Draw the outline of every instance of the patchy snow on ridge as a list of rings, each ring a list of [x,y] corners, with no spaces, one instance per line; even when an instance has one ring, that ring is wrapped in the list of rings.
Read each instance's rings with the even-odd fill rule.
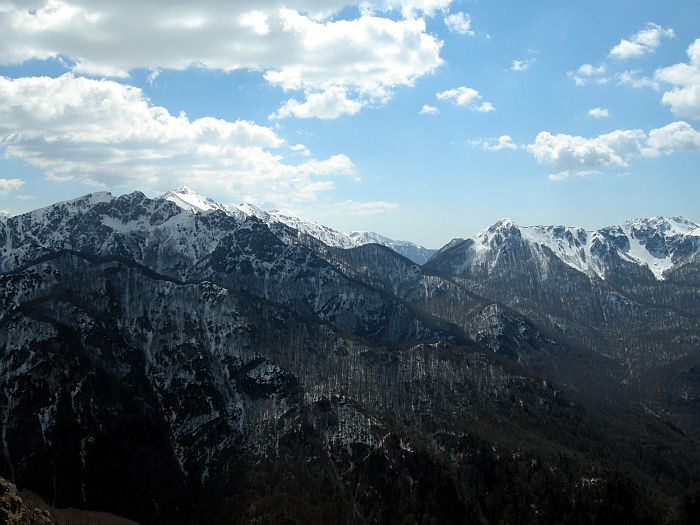
[[[394,240],[374,232],[360,231],[354,231],[347,234],[347,236],[359,245],[363,245],[373,243],[379,244],[390,248],[396,252],[406,257],[419,265],[425,264],[436,251],[436,250],[429,249],[408,241]]]
[[[287,226],[312,237],[331,247],[346,249],[352,248],[371,243],[377,243],[388,247],[419,264],[424,264],[436,252],[407,241],[397,241],[373,232],[352,232],[348,234],[340,232],[311,220],[304,218],[288,210],[264,210],[250,203],[232,204],[220,204],[209,198],[201,196],[189,188],[184,186],[166,193],[160,197],[173,202],[182,208],[192,213],[205,213],[215,210],[220,210],[240,220],[250,217],[254,217],[269,225],[277,224]]]
[[[633,219],[621,225],[592,231],[581,228],[561,226],[519,226],[509,219],[503,219],[473,236],[473,252],[468,264],[492,264],[500,253],[499,248],[506,239],[519,238],[533,247],[536,255],[545,247],[564,263],[591,276],[595,275],[604,279],[606,270],[606,254],[616,252],[622,259],[648,268],[658,280],[663,280],[666,272],[685,256],[684,249],[689,238],[696,238],[700,229],[699,225],[682,217],[653,217],[646,219]]]
[[[187,186],[182,186],[174,190],[168,192],[161,196],[161,198],[173,202],[184,209],[191,212],[204,212],[212,210],[220,210],[225,211],[225,207],[209,198],[202,196],[195,192]]]
[[[315,222],[301,217],[293,213],[286,210],[273,210],[268,213],[273,221],[284,224],[313,237],[323,242],[329,246],[347,249],[358,245],[347,235]]]

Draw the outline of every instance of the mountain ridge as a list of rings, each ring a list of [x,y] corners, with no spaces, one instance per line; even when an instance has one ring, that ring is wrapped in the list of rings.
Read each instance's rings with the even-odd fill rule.
[[[268,224],[279,224],[293,228],[298,231],[313,237],[329,246],[346,249],[370,243],[382,244],[391,248],[419,264],[424,264],[436,250],[428,249],[408,241],[395,240],[374,232],[359,232],[343,233],[311,220],[302,217],[290,211],[284,210],[264,210],[254,205],[247,203],[222,205],[206,197],[202,197],[189,187],[184,186],[165,193],[160,198],[172,201],[187,210],[204,212],[219,209],[238,217],[254,216]]]
[[[514,242],[524,242],[536,248],[545,247],[566,264],[592,277],[606,278],[606,265],[611,252],[627,261],[648,269],[657,280],[663,280],[666,273],[700,251],[700,225],[682,217],[655,217],[628,220],[621,225],[610,226],[596,230],[564,226],[521,226],[506,218],[500,220],[471,237],[454,239],[439,250],[434,257],[444,257],[447,252],[463,250],[464,264],[479,265],[495,260],[504,246]]]
[[[626,261],[648,269],[657,280],[663,280],[665,274],[677,267],[679,262],[700,252],[700,224],[680,216],[669,217],[661,216],[629,219],[620,224],[592,230],[574,226],[552,225],[521,226],[508,218],[501,219],[472,236],[453,239],[439,249],[428,249],[409,241],[397,241],[375,232],[359,231],[343,233],[288,211],[280,210],[264,210],[251,204],[225,205],[203,196],[185,186],[163,193],[159,198],[175,203],[178,207],[190,213],[220,211],[242,221],[252,216],[271,226],[287,243],[295,240],[284,237],[284,228],[290,228],[332,247],[346,249],[374,243],[389,247],[398,253],[421,265],[457,246],[466,247],[464,243],[471,241],[471,254],[466,258],[479,264],[489,257],[496,258],[499,241],[517,235],[533,245],[548,248],[567,265],[591,277],[606,278],[606,260],[612,252]],[[42,210],[48,210],[61,205],[70,207],[85,203],[106,202],[117,197],[108,192],[96,192],[13,216],[0,213],[0,223],[14,217],[41,214]]]
[[[200,212],[167,200],[135,192],[117,197],[98,192],[0,222],[0,405],[0,472],[58,504],[109,511],[148,523],[218,523],[266,521],[367,523],[404,516],[406,522],[596,522],[591,516],[614,516],[623,522],[683,523],[683,493],[700,490],[697,412],[700,320],[696,267],[692,261],[671,270],[660,281],[648,270],[610,250],[611,271],[604,280],[570,267],[549,248],[530,241],[514,224],[501,221],[485,235],[482,254],[492,250],[494,261],[472,265],[473,239],[453,244],[422,266],[378,243],[345,249],[331,246],[286,224],[218,208]],[[664,237],[650,246],[660,255],[668,246]],[[564,229],[554,238],[567,240],[574,232]],[[662,388],[671,377],[674,389]]]

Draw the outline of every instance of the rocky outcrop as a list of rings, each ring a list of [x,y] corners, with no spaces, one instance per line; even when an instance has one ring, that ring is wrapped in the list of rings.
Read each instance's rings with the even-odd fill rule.
[[[15,485],[5,479],[0,477],[0,523],[11,525],[56,525],[48,512],[37,508],[28,508],[19,496]]]

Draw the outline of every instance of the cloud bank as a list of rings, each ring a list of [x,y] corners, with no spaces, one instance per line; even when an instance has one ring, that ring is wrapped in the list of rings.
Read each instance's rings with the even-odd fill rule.
[[[279,111],[280,116],[314,117],[319,97],[328,97],[343,90],[362,100],[352,107],[356,109],[367,101],[381,102],[389,99],[396,87],[412,85],[416,79],[432,72],[442,64],[440,53],[442,42],[426,31],[425,21],[419,17],[448,7],[451,0],[389,0],[375,1],[309,0],[242,2],[212,0],[190,3],[159,0],[148,2],[117,2],[110,0],[5,0],[0,7],[0,64],[17,64],[33,59],[66,58],[74,72],[99,77],[128,77],[131,71],[141,69],[156,71],[163,69],[180,70],[195,67],[226,71],[244,69],[261,71],[268,82],[287,91],[299,91],[306,97],[306,101],[286,104]],[[333,20],[331,16],[346,6],[362,7],[364,14],[352,19]],[[347,105],[338,109],[318,112],[323,119],[349,113]],[[399,8],[405,17],[401,20],[376,14]]]
[[[332,189],[334,177],[356,177],[352,161],[346,155],[338,154],[325,159],[306,158],[302,163],[298,161],[299,154],[309,153],[303,145],[289,144],[272,129],[243,120],[229,121],[207,117],[191,120],[184,114],[172,115],[164,108],[152,105],[138,88],[107,80],[96,80],[67,74],[57,78],[39,77],[12,79],[0,77],[0,142],[9,156],[18,158],[41,169],[52,179],[81,181],[93,185],[158,189],[167,188],[186,182],[205,191],[258,202],[280,205],[317,199],[318,193]],[[0,187],[5,192],[18,187],[18,183],[5,181]]]

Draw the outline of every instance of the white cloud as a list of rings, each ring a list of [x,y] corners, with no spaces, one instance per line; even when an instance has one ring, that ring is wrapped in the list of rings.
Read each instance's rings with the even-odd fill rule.
[[[547,166],[553,170],[549,180],[558,181],[573,177],[589,177],[601,173],[606,168],[627,168],[632,159],[643,157],[656,157],[663,154],[668,155],[680,150],[700,151],[700,133],[685,122],[675,122],[660,128],[652,129],[648,134],[641,130],[617,130],[591,138],[561,134],[553,134],[547,131],[540,132],[533,143],[527,146],[528,151],[532,154],[537,162]]]
[[[554,170],[552,179],[561,180],[570,176],[584,173],[589,176],[592,172],[604,167],[628,167],[627,161],[630,157],[640,153],[644,134],[641,130],[619,130],[590,139],[563,134],[552,134],[546,131],[540,132],[537,136],[534,143],[528,146],[528,150],[533,154],[537,162],[547,165]]]
[[[637,89],[641,89],[650,88],[656,90],[660,89],[660,82],[654,78],[643,76],[639,70],[627,70],[616,74],[615,77],[618,85],[627,85]]]
[[[419,113],[422,115],[435,115],[439,113],[439,112],[438,108],[430,105],[424,104],[426,105],[423,105]]]
[[[475,34],[471,27],[471,17],[468,13],[459,12],[448,15],[444,18],[444,22],[450,32],[470,36],[474,36]]]
[[[302,103],[293,98],[288,100],[274,113],[268,117],[272,119],[281,119],[289,117],[306,118],[335,119],[342,115],[354,115],[364,106],[363,102],[349,99],[346,89],[336,86],[329,88],[322,92],[308,94],[305,101]]]
[[[125,77],[134,69],[159,70],[181,70],[192,67],[231,71],[241,69],[260,71],[269,82],[286,90],[301,90],[306,94],[324,92],[330,88],[340,87],[367,99],[386,100],[397,86],[410,86],[418,78],[434,71],[442,62],[440,57],[441,41],[426,31],[425,21],[413,14],[429,13],[449,6],[450,0],[378,0],[374,1],[344,0],[289,0],[284,8],[277,0],[263,0],[256,3],[209,0],[193,3],[156,0],[149,2],[116,2],[109,0],[35,0],[29,4],[25,1],[3,0],[0,12],[0,64],[15,64],[32,59],[65,58],[77,72],[91,75]],[[390,9],[400,9],[412,17],[398,20],[388,16],[367,15],[345,20],[334,20],[328,17],[345,6],[360,6],[380,12]]]
[[[491,102],[482,101],[483,98],[477,90],[469,87],[460,86],[459,87],[436,93],[436,98],[441,101],[450,101],[458,106],[467,108],[473,111],[482,112],[487,112],[494,111],[495,108]]]
[[[677,116],[686,117],[694,119],[700,119],[700,84],[696,85],[674,89],[665,93],[662,98],[662,103],[671,107],[672,112]]]
[[[373,14],[384,11],[399,9],[405,18],[411,18],[421,13],[431,17],[437,12],[443,12],[447,10],[452,2],[452,0],[367,0],[357,1],[339,0],[336,4],[349,5],[358,5],[361,11],[366,14]],[[317,0],[313,3],[323,4],[323,0]]]
[[[700,37],[690,45],[687,51],[689,63],[680,63],[664,68],[658,69],[655,73],[655,80],[676,86],[672,90],[665,92],[662,98],[662,103],[671,107],[671,111],[677,116],[695,119],[700,119]]]
[[[628,39],[623,39],[608,52],[610,57],[621,60],[640,57],[653,52],[659,47],[663,38],[671,38],[675,37],[674,29],[668,28],[664,28],[657,24],[649,22],[646,27]]]
[[[368,216],[388,213],[398,208],[398,204],[385,201],[373,201],[361,202],[350,200],[345,201],[333,204],[329,214],[337,215]]]
[[[576,85],[583,86],[592,83],[599,84],[606,84],[609,80],[605,75],[607,68],[606,64],[601,64],[597,66],[594,66],[590,64],[583,64],[575,71],[570,71],[566,74],[575,81]]]
[[[468,141],[473,146],[480,147],[486,150],[491,151],[514,150],[518,149],[518,145],[513,142],[511,136],[507,135],[501,135],[500,137],[488,139],[479,139]]]
[[[592,118],[599,119],[608,118],[610,115],[609,110],[606,108],[595,107],[597,108],[592,108],[588,110],[588,116]]]
[[[19,190],[25,183],[25,181],[16,178],[10,179],[0,178],[0,196],[6,196],[12,192]]]
[[[682,121],[678,121],[667,125],[661,128],[651,130],[648,137],[647,148],[644,153],[648,156],[656,156],[660,154],[670,154],[678,150],[696,151],[700,151],[700,133],[687,123]]]
[[[513,60],[511,64],[511,70],[514,71],[518,72],[527,70],[531,65],[533,61],[532,59],[529,59],[525,60]]]
[[[392,88],[402,85],[412,85],[417,78],[433,71],[442,63],[439,54],[442,43],[426,33],[424,19],[414,19],[395,21],[386,18],[366,17],[351,21],[343,20],[321,24],[295,12],[284,10],[284,32],[295,35],[295,41],[289,44],[293,49],[297,47],[298,53],[286,59],[284,63],[267,71],[264,76],[267,81],[288,90],[324,90],[334,86],[343,86],[369,98],[381,100],[390,96]],[[278,49],[273,52],[270,61],[280,62],[289,51]]]
[[[151,105],[140,89],[111,81],[86,79],[68,74],[57,78],[39,77],[14,79],[0,78],[0,143],[7,155],[18,158],[45,171],[48,177],[57,180],[77,180],[93,185],[127,186],[148,189],[160,189],[188,183],[211,193],[228,194],[233,201],[243,196],[260,203],[283,205],[296,200],[308,200],[313,192],[329,190],[330,184],[313,186],[321,179],[337,176],[356,177],[351,159],[341,154],[320,160],[311,158],[300,163],[291,160],[307,150],[303,145],[289,145],[271,129],[245,121],[229,121],[207,117],[191,120],[184,114],[172,115],[164,108]]]

